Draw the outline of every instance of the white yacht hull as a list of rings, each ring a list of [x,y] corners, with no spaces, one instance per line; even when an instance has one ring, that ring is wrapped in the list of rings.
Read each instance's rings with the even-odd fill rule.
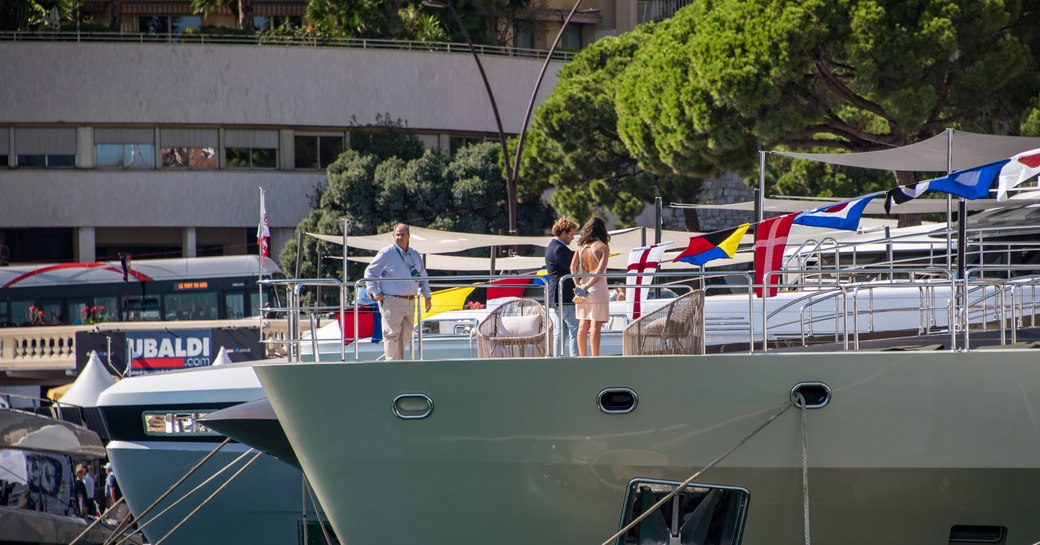
[[[258,366],[257,374],[338,535],[353,545],[394,545],[420,541],[427,545],[601,543],[618,529],[628,483],[635,478],[682,481],[732,447],[788,402],[792,387],[807,380],[825,383],[834,394],[828,406],[808,411],[809,494],[812,538],[814,542],[851,544],[948,543],[953,527],[1006,528],[1006,543],[1031,544],[1040,540],[1040,521],[1033,502],[1040,485],[1040,367],[1036,351],[785,353],[658,357]],[[804,543],[799,412],[792,408],[719,465],[701,476],[698,482],[747,488],[750,504],[742,544]],[[638,395],[638,407],[630,414],[605,414],[596,405],[601,390],[628,387]],[[404,420],[390,410],[397,395],[419,393],[431,398],[433,412],[425,419]]]
[[[288,465],[267,455],[262,455],[253,464],[163,543],[171,545],[191,545],[213,543],[229,544],[233,543],[254,544],[265,543],[293,545],[298,542],[298,521],[302,520],[302,473]],[[188,443],[112,441],[106,448],[117,471],[120,485],[132,513],[140,514],[217,445],[213,443]],[[238,470],[252,457],[251,453],[161,517],[150,523],[143,530],[150,543],[158,541]],[[239,444],[229,444],[143,519],[147,521],[249,449]],[[314,520],[313,512],[308,512],[308,520]]]

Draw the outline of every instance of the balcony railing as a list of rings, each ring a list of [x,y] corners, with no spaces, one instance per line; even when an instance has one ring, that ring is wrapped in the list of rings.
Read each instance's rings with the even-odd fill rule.
[[[638,23],[644,23],[663,20],[674,16],[676,11],[692,3],[693,0],[639,0],[638,5]]]
[[[322,47],[414,51],[471,54],[468,44],[438,42],[368,39],[353,39],[262,35],[165,34],[133,33],[23,32],[0,32],[0,42],[49,42],[163,44],[238,45],[308,47]],[[475,48],[480,55],[542,59],[546,58],[547,50],[518,48],[475,44]],[[553,56],[555,61],[568,62],[574,59],[576,52],[556,51]]]
[[[257,328],[260,322],[255,319],[193,321],[110,322],[94,325],[46,326],[11,328],[0,328],[0,372],[15,371],[74,371],[76,367],[76,353],[75,338],[77,332],[137,331],[227,328]],[[271,340],[285,340],[287,336],[286,320],[264,320],[263,329],[265,338]],[[266,357],[278,356],[278,344],[267,344]],[[308,324],[301,324],[302,329],[308,329]]]

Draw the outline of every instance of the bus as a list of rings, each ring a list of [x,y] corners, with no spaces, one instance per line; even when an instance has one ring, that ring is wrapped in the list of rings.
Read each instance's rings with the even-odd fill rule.
[[[0,327],[17,327],[39,325],[76,325],[115,321],[205,320],[235,319],[258,315],[261,309],[258,277],[270,278],[282,272],[271,258],[265,258],[261,267],[260,256],[224,256],[214,257],[128,261],[125,270],[122,261],[45,264],[0,267]]]

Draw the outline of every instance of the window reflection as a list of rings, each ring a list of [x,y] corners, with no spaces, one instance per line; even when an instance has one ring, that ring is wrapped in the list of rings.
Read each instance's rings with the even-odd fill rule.
[[[60,515],[66,514],[73,499],[73,484],[72,461],[69,456],[11,449],[0,449],[0,506],[23,509]]]
[[[209,414],[206,412],[177,412],[175,413],[144,413],[144,420],[145,432],[149,435],[163,435],[167,434],[182,435],[216,435],[199,421]]]
[[[164,295],[165,315],[165,320],[195,320],[218,319],[218,292],[202,292],[198,293],[181,293]]]
[[[139,31],[143,33],[162,35],[175,35],[182,34],[189,29],[193,30],[197,30],[201,28],[201,16],[192,15],[188,16],[177,16],[156,15],[152,16],[142,16],[138,18]]]
[[[216,148],[210,147],[164,147],[162,150],[162,168],[217,169],[217,155]]]
[[[277,168],[277,148],[226,148],[225,152],[227,165],[228,168],[249,169],[272,169]]]
[[[154,151],[154,145],[150,144],[95,144],[97,167],[104,168],[149,169],[153,169],[155,164]]]
[[[22,167],[75,167],[76,155],[60,155],[56,154],[48,155],[37,155],[17,155],[17,166]]]

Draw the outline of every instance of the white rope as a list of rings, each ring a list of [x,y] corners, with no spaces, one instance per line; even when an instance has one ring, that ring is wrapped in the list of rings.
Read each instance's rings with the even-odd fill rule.
[[[142,519],[148,511],[146,509],[138,519],[139,525],[136,531],[143,531],[148,526],[163,516],[189,497],[207,485],[248,455],[254,451],[254,449],[249,449],[241,454],[219,470],[176,500],[159,512],[147,520]],[[114,545],[123,545],[135,534],[131,533]],[[154,502],[152,507],[156,506],[163,498],[159,498]]]
[[[803,505],[803,528],[805,545],[811,545],[810,540],[809,494],[808,483],[808,459],[807,420],[807,404],[803,396],[800,392],[796,392],[797,397],[796,402],[800,409],[801,415],[802,465],[802,483]]]
[[[743,438],[731,448],[685,480],[655,504],[646,510],[638,517],[602,543],[602,545],[609,545],[634,527],[657,510],[685,488],[693,481],[703,473],[718,464],[741,447],[748,441],[795,405],[797,401],[794,399]]]
[[[196,514],[200,510],[235,480],[240,474],[254,463],[264,452],[257,451],[255,455],[248,461],[225,482],[196,507],[170,530],[163,536],[154,543],[154,545],[160,545],[171,535]],[[251,448],[248,452],[254,451]]]
[[[305,474],[303,479],[305,488],[310,500],[312,508],[318,521],[327,544],[329,545],[333,545],[333,540],[328,531],[321,515],[321,512],[313,494],[312,489]]]

